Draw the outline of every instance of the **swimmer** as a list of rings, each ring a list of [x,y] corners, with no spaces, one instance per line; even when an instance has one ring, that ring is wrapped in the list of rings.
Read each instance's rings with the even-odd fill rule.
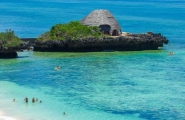
[[[42,103],[42,101],[39,102]]]
[[[63,112],[63,116],[64,115],[67,113]]]
[[[173,55],[175,53],[173,52],[169,52],[168,55]]]
[[[58,66],[57,66],[53,69],[58,70],[61,68]]]
[[[15,99],[13,99],[13,102],[15,102]]]

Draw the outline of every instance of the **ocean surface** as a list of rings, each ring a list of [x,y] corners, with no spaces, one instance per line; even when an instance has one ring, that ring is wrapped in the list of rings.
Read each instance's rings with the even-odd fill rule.
[[[30,51],[18,52],[19,59],[0,59],[0,120],[185,120],[185,0],[139,0],[100,0],[96,1],[84,0],[0,0],[0,31],[2,32],[8,29],[14,30],[16,35],[21,38],[28,37],[37,37],[48,30],[54,25],[58,23],[67,23],[73,20],[81,20],[92,11],[98,9],[106,9],[110,11],[119,23],[123,32],[138,33],[145,33],[149,31],[156,33],[160,33],[168,38],[169,43],[158,50],[148,51],[99,52],[83,53],[62,53],[36,52]],[[31,101],[33,97],[38,98],[38,102],[32,103]],[[24,99],[26,96],[30,100],[26,104]],[[169,51],[174,51],[174,55],[168,55]],[[60,69],[54,70],[55,66],[60,66]],[[11,101],[15,98],[15,102]]]

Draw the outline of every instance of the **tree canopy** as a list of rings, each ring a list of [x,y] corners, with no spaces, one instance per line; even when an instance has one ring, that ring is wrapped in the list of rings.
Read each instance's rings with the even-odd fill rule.
[[[8,30],[5,30],[5,32],[0,32],[0,47],[3,47],[3,49],[6,49],[10,47],[15,47],[19,45],[20,45],[21,41],[14,33],[15,32],[10,29],[6,29]]]
[[[52,40],[76,40],[82,38],[91,37],[95,37],[99,38],[102,34],[100,31],[99,27],[95,26],[86,26],[82,24],[78,21],[72,21],[67,24],[56,24],[56,25],[51,27],[50,31],[48,31],[44,33],[38,37],[38,40],[45,40],[43,41]]]

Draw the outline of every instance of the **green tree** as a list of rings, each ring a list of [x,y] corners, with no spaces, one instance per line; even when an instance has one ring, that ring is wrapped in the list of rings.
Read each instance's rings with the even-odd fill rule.
[[[43,34],[39,36],[38,40],[76,40],[82,38],[91,37],[95,37],[99,38],[102,34],[100,31],[99,27],[95,26],[86,26],[82,24],[78,21],[72,21],[67,24],[56,24],[56,25],[51,27],[50,31]]]
[[[6,29],[5,32],[0,32],[0,46],[4,49],[6,49],[10,47],[15,47],[19,45],[20,45],[21,41],[14,33],[15,32],[10,29]]]

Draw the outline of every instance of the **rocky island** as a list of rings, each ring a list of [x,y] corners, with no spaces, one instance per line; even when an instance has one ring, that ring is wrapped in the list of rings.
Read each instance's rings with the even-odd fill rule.
[[[36,40],[34,46],[34,51],[51,52],[87,52],[110,51],[125,51],[146,50],[157,50],[158,48],[163,46],[163,44],[167,44],[168,40],[163,36],[159,33],[155,34],[157,33],[148,32],[144,34],[133,34],[122,32],[120,25],[118,23],[112,14],[107,10],[94,10],[88,15],[79,22],[70,22],[69,24],[65,25],[57,25],[52,27],[50,31],[49,31],[39,37],[43,40]],[[73,30],[76,29],[76,31]],[[65,27],[68,26],[70,27]],[[67,31],[65,30],[68,29]]]
[[[35,41],[34,50],[34,51],[49,52],[90,52],[109,51],[131,51],[150,50],[157,50],[158,48],[163,46],[163,44],[167,44],[168,42],[169,41],[165,37],[160,34],[156,34],[149,32],[145,34],[128,34],[123,36],[104,38],[100,39],[94,38],[88,38],[75,40],[57,41],[53,40],[42,42],[44,41]]]
[[[6,32],[0,32],[0,58],[16,58],[18,57],[17,53],[14,49],[15,47],[16,49],[19,45],[20,47],[21,41],[18,37],[14,35],[14,31],[10,30],[12,29],[8,29],[6,30],[4,31]]]
[[[51,27],[50,31],[48,31],[42,34],[37,38],[24,38],[20,39],[16,36],[15,36],[13,31],[9,30],[0,33],[0,58],[16,58],[17,56],[16,51],[20,51],[24,49],[30,49],[30,46],[32,46],[34,51],[47,52],[90,52],[113,51],[129,51],[152,50],[156,50],[160,48],[158,47],[163,47],[163,44],[168,44],[167,38],[159,33],[148,32],[141,34],[133,34],[126,32],[122,32],[122,30],[118,23],[112,14],[107,10],[94,10],[88,15],[80,21],[72,21],[67,24],[57,24]]]

